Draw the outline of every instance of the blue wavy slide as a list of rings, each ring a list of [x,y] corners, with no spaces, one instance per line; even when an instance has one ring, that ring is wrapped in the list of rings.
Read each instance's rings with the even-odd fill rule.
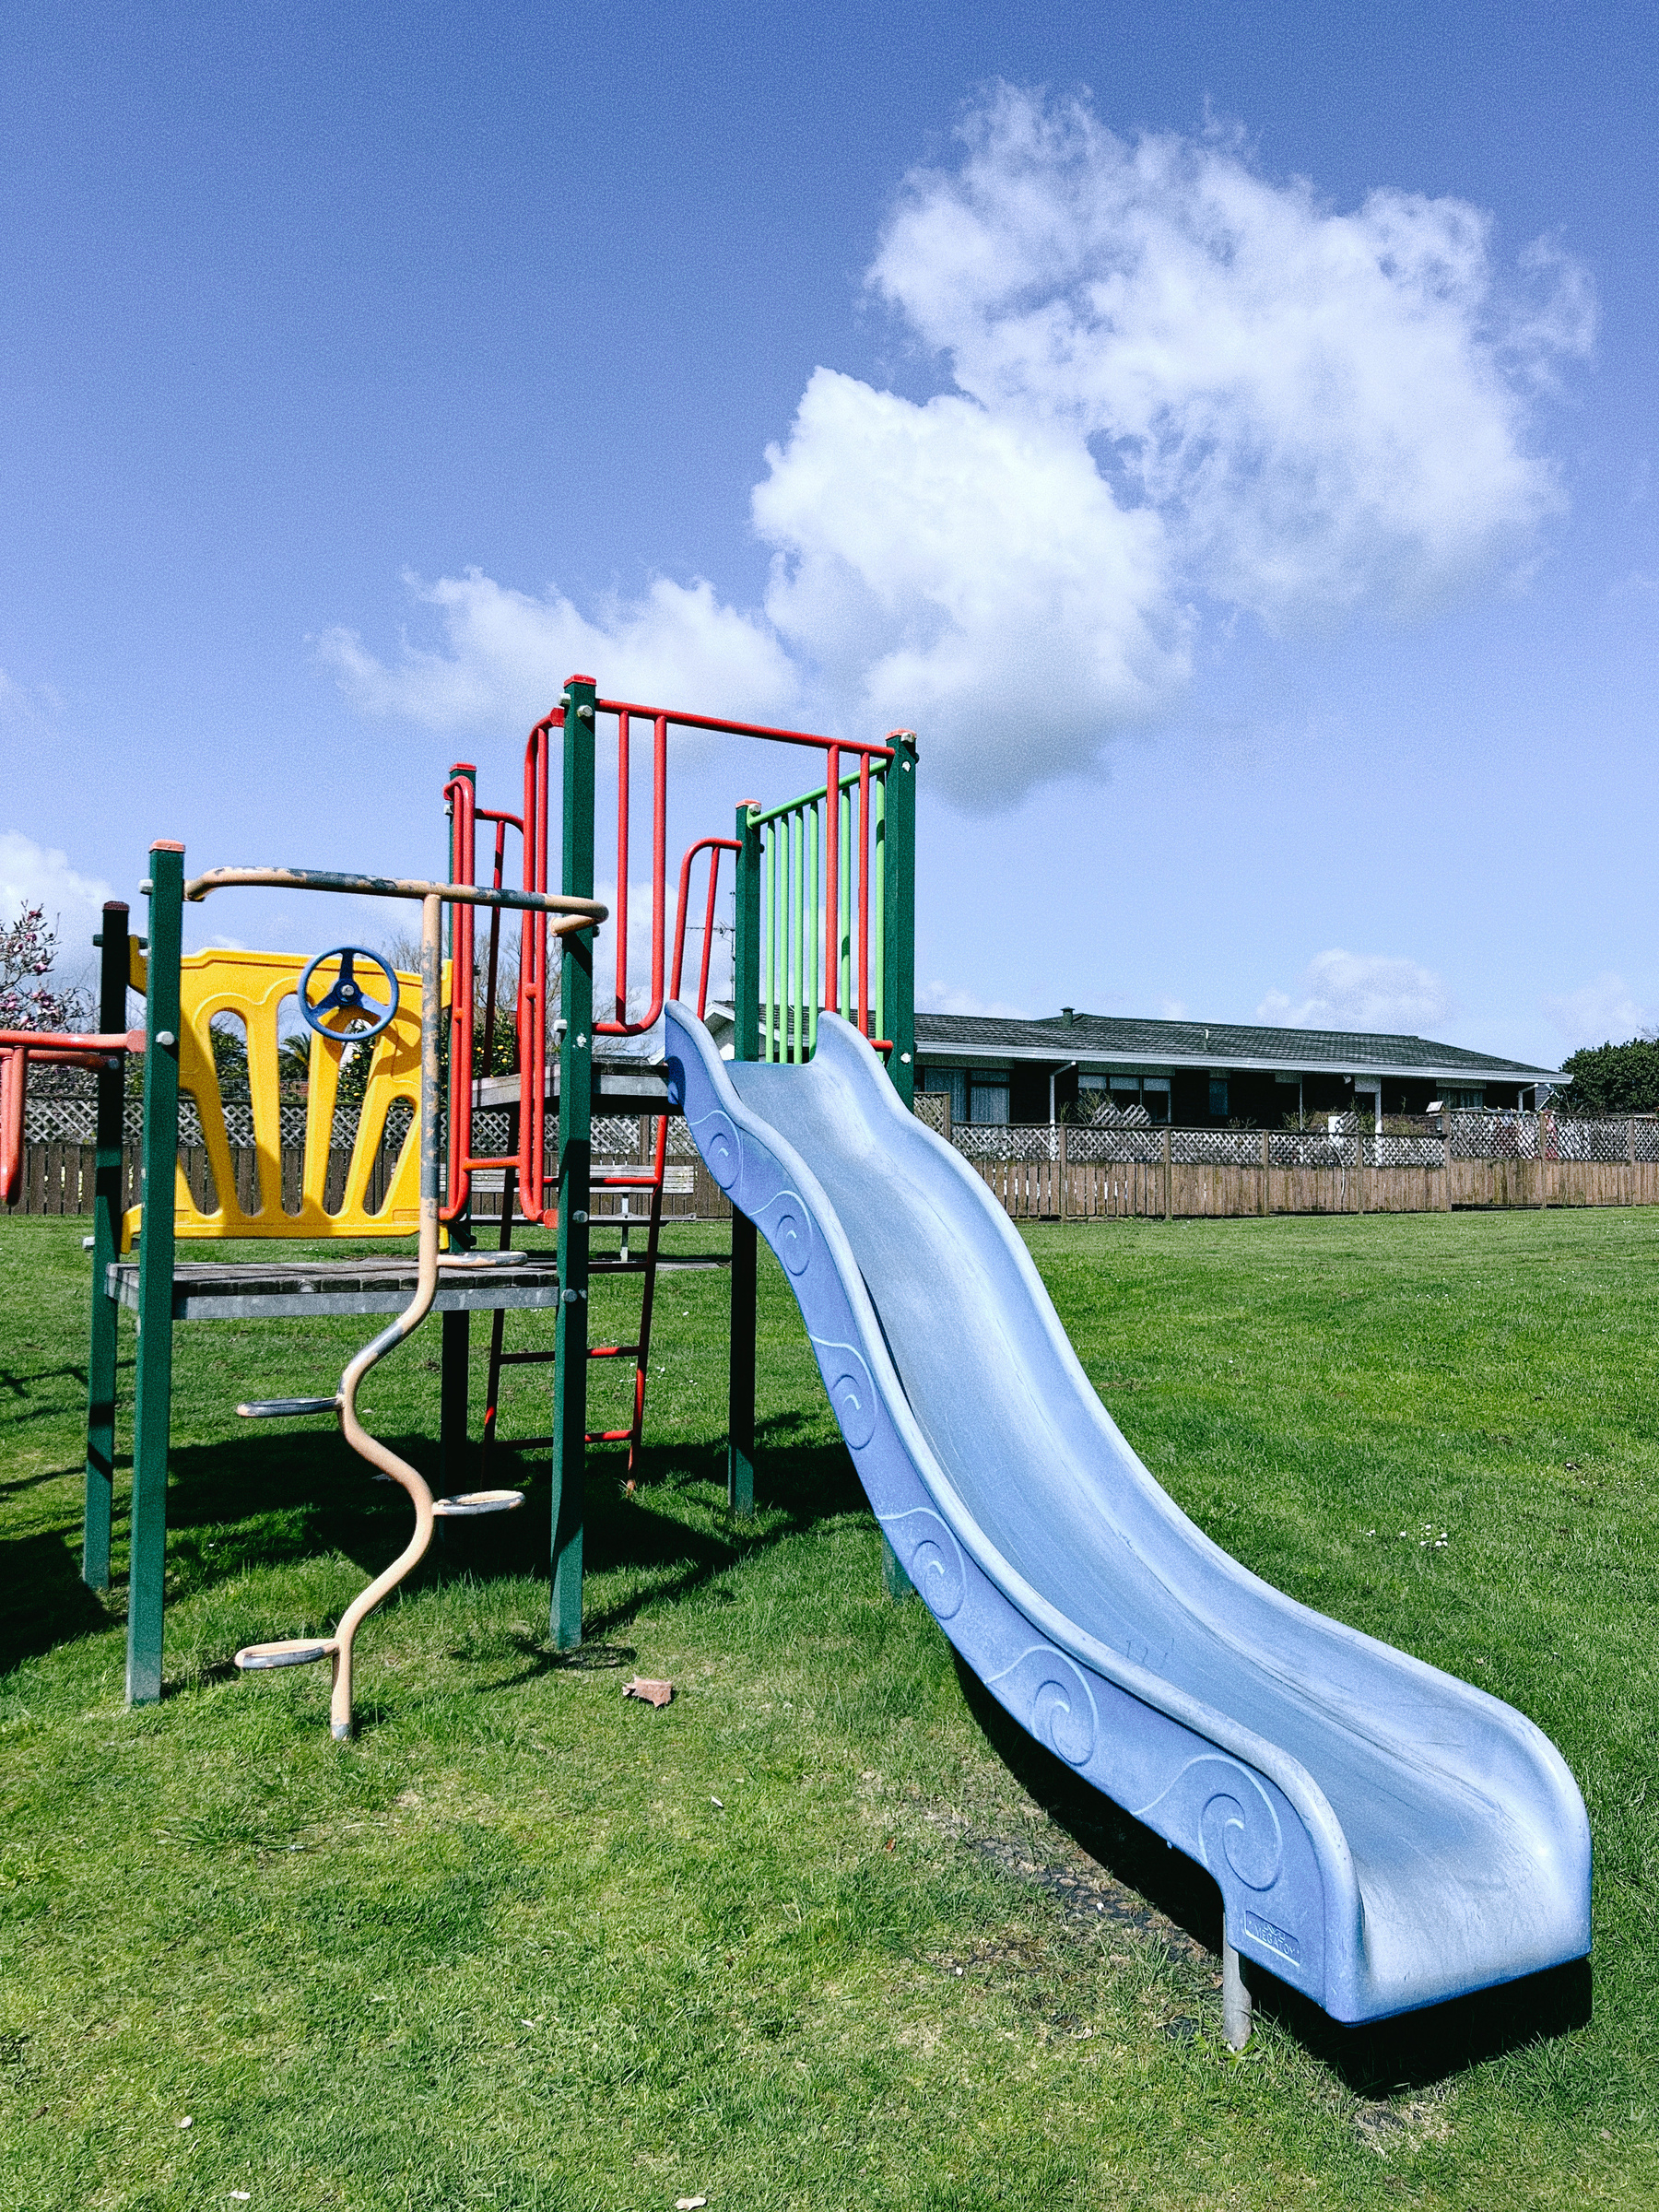
[[[1211,1872],[1222,1893],[1227,1942],[1346,2023],[1382,2018],[1584,1957],[1590,1947],[1590,1843],[1584,1804],[1562,1757],[1537,1727],[1492,1696],[1282,1595],[1226,1555],[1183,1515],[1129,1447],[1087,1380],[1021,1240],[972,1168],[903,1107],[869,1045],[847,1023],[823,1016],[815,1057],[804,1066],[724,1063],[693,1013],[667,1008],[669,1085],[712,1174],[774,1251],[798,1300],[830,1402],[873,1509],[898,1558],[959,1654],[1020,1724],[1103,1793]]]

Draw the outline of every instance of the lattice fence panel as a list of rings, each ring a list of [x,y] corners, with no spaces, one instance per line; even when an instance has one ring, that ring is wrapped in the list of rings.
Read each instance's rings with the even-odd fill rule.
[[[1616,1163],[1629,1160],[1632,1124],[1627,1121],[1594,1122],[1581,1120],[1552,1122],[1546,1118],[1545,1133],[1548,1157],[1555,1159]]]
[[[638,1164],[641,1155],[641,1123],[638,1115],[618,1116],[594,1116],[592,1124],[592,1156],[596,1160],[623,1164]]]
[[[952,1143],[966,1158],[982,1163],[1052,1161],[1059,1159],[1059,1130],[1046,1125],[987,1124],[959,1126],[952,1130]]]
[[[1424,1167],[1439,1169],[1443,1163],[1443,1142],[1439,1136],[1383,1134],[1362,1141],[1367,1163],[1377,1167],[1391,1168]]]
[[[1326,1129],[1308,1129],[1269,1131],[1268,1137],[1270,1165],[1282,1169],[1338,1168],[1356,1164],[1356,1137],[1352,1135],[1333,1135]]]
[[[1261,1165],[1261,1133],[1247,1131],[1176,1129],[1171,1131],[1171,1159],[1178,1164],[1251,1167]]]
[[[1532,1159],[1537,1158],[1537,1116],[1458,1112],[1451,1115],[1450,1155],[1457,1159]]]
[[[1142,1109],[1143,1119],[1136,1124],[1124,1120],[1116,1124],[1095,1123],[1071,1125],[1065,1132],[1066,1157],[1074,1164],[1160,1164],[1163,1157],[1163,1132],[1153,1126]]]

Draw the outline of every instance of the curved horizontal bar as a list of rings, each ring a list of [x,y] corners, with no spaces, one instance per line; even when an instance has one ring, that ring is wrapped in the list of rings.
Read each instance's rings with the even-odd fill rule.
[[[565,935],[608,920],[609,908],[596,900],[480,886],[393,878],[320,870],[260,867],[214,869],[188,881],[183,891],[186,901],[201,902],[212,889],[251,886],[420,900],[431,896],[451,903],[525,909],[568,917],[555,934]]]

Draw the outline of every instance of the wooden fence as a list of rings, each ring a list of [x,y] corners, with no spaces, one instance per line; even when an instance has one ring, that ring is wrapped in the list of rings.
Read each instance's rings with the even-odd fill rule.
[[[1173,1161],[1168,1159],[1147,1162],[974,1161],[977,1171],[1013,1218],[1079,1221],[1128,1218],[1200,1218],[1298,1214],[1418,1213],[1464,1210],[1659,1205],[1659,1163],[1456,1159],[1439,1167],[1226,1165]]]
[[[1227,1165],[1174,1161],[1167,1156],[1147,1162],[976,1161],[973,1166],[1013,1218],[1088,1221],[1123,1218],[1212,1218],[1283,1214],[1414,1213],[1464,1209],[1659,1206],[1659,1162],[1456,1159],[1436,1167]],[[90,1146],[48,1140],[26,1146],[22,1196],[11,1212],[83,1216],[92,1211],[95,1151]],[[731,1206],[700,1160],[670,1159],[663,1211],[668,1219],[728,1219]],[[196,1204],[210,1211],[215,1199],[206,1152],[199,1147],[181,1147],[180,1159]],[[234,1152],[240,1202],[249,1209],[256,1197],[256,1156],[246,1149]],[[290,1209],[298,1203],[302,1156],[300,1147],[283,1147],[283,1204]],[[481,1221],[500,1218],[500,1173],[475,1189],[473,1217]],[[124,1206],[138,1203],[139,1147],[132,1144],[124,1150]],[[341,1148],[331,1157],[327,1204],[338,1206],[349,1156]],[[594,1222],[620,1218],[622,1193],[594,1193]],[[383,1198],[389,1162],[381,1160],[370,1181],[371,1210]],[[629,1213],[639,1220],[648,1206],[647,1193],[629,1193]]]

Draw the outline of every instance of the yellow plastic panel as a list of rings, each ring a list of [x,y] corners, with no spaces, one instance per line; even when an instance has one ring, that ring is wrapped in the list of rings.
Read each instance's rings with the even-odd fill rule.
[[[316,1240],[407,1236],[418,1225],[418,1132],[421,983],[418,975],[399,973],[399,1010],[376,1041],[340,1206],[332,1214],[324,1206],[343,1047],[311,1031],[300,1204],[292,1214],[282,1209],[278,1018],[285,1000],[296,997],[305,959],[295,956],[215,948],[182,959],[180,1089],[193,1097],[199,1113],[218,1204],[211,1214],[195,1206],[181,1167],[175,1174],[175,1227],[178,1237]],[[244,1212],[238,1200],[233,1161],[212,1051],[210,1023],[219,1014],[234,1015],[244,1024],[260,1203],[257,1211]],[[402,1099],[415,1111],[381,1209],[367,1209],[368,1186],[391,1107]],[[123,1250],[130,1250],[141,1228],[141,1206],[123,1216]],[[133,956],[133,986],[142,989],[146,973],[135,947]]]

